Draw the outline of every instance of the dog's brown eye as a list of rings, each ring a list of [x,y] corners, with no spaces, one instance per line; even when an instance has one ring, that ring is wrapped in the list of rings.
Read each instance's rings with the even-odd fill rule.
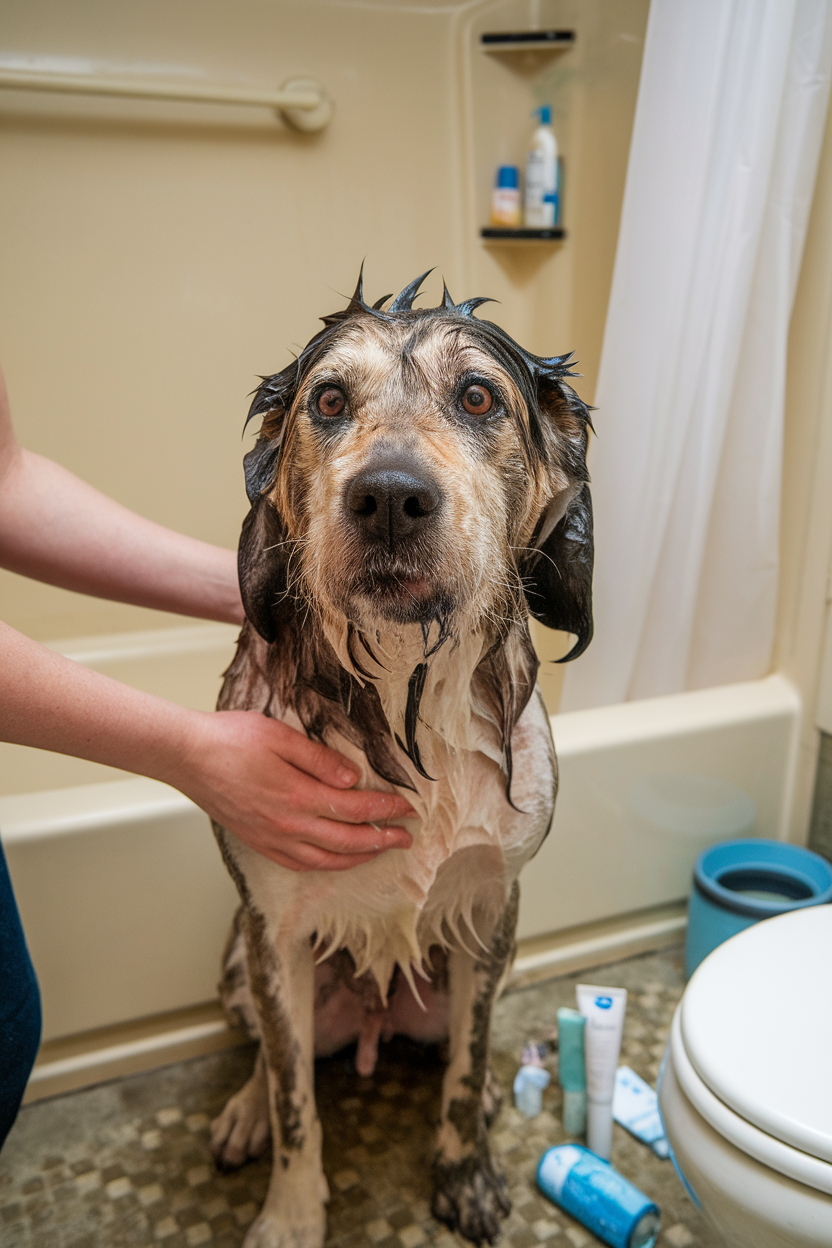
[[[343,393],[339,388],[331,387],[323,391],[319,397],[317,403],[318,410],[322,416],[331,418],[339,415],[343,412],[345,405],[345,397]]]
[[[467,388],[462,397],[462,404],[467,413],[478,416],[486,414],[491,409],[493,402],[492,395],[485,387],[478,385],[472,385]]]

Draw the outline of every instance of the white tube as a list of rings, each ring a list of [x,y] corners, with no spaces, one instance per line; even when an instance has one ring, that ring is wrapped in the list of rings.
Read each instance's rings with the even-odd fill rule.
[[[587,1084],[587,1142],[589,1149],[599,1157],[610,1159],[612,1143],[612,1105],[628,992],[624,989],[578,983],[576,990],[578,1009],[587,1019],[585,1031],[585,1049]]]

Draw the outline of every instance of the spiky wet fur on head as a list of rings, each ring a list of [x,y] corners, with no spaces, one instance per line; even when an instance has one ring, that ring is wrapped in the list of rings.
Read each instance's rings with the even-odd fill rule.
[[[256,447],[246,456],[246,485],[252,505],[240,545],[240,577],[248,617],[270,646],[271,675],[282,704],[296,711],[310,735],[324,739],[333,727],[360,743],[375,770],[394,784],[408,784],[396,745],[423,776],[428,772],[416,729],[443,688],[444,722],[430,725],[449,748],[462,746],[472,713],[495,727],[510,784],[512,730],[533,689],[537,663],[526,627],[529,612],[551,627],[573,631],[578,639],[569,658],[581,653],[591,638],[592,526],[585,457],[590,415],[566,381],[570,356],[539,358],[523,350],[499,327],[471,316],[483,298],[455,305],[446,291],[439,307],[415,310],[412,304],[425,273],[383,309],[388,296],[369,307],[360,281],[346,309],[324,318],[324,326],[289,367],[261,382],[248,417],[264,416]],[[369,548],[345,521],[345,492],[362,466],[389,455],[407,456],[440,484],[442,520],[393,549]],[[485,419],[466,419],[458,397],[470,378],[492,389],[495,410]],[[346,413],[336,421],[321,421],[314,405],[322,387],[337,385],[347,397]],[[450,683],[465,706],[448,706]]]

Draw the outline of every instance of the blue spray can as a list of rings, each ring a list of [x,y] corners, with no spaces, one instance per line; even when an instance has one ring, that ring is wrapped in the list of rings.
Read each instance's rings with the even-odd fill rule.
[[[658,1207],[608,1163],[580,1145],[565,1144],[551,1148],[544,1154],[538,1167],[537,1182],[542,1192],[612,1248],[653,1248],[659,1231],[660,1215]]]

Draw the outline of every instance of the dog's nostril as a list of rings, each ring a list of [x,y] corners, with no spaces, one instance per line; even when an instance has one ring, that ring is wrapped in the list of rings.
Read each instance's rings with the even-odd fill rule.
[[[368,494],[359,497],[353,500],[352,510],[358,515],[368,517],[374,514],[378,508],[377,499],[372,495]]]
[[[403,510],[406,515],[412,518],[418,518],[429,513],[432,508],[424,507],[420,499],[415,496],[411,496],[405,499],[403,506]]]

